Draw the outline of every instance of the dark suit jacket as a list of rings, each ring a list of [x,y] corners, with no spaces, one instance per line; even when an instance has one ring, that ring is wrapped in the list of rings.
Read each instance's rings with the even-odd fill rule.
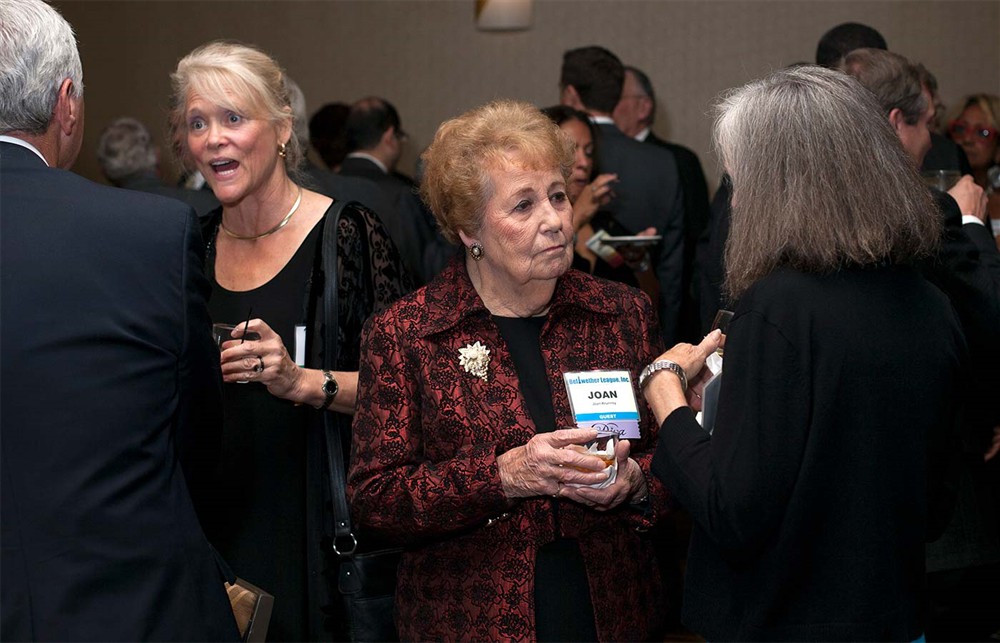
[[[211,212],[219,207],[220,203],[211,190],[205,189],[194,190],[166,185],[153,173],[140,173],[125,178],[120,181],[120,188],[157,194],[179,200],[191,206],[199,218],[205,217]]]
[[[0,143],[0,234],[3,304],[0,314],[2,437],[0,609],[2,640],[231,640],[238,637],[218,564],[198,522],[189,489],[207,478],[219,452],[221,391],[217,351],[210,336],[200,235],[193,211],[186,205],[158,196],[101,186],[66,171],[48,168],[30,149]]]
[[[711,201],[709,222],[699,239],[696,254],[696,274],[700,313],[701,333],[707,333],[719,309],[727,308],[731,310],[734,304],[723,293],[725,273],[724,264],[724,250],[729,231],[731,210],[731,181],[725,173],[721,178],[719,187]]]
[[[980,434],[973,449],[982,453],[991,434],[992,427],[1000,424],[1000,404],[996,404],[996,391],[1000,389],[1000,379],[995,366],[1000,362],[1000,254],[987,227],[976,224],[961,225],[961,211],[952,197],[943,191],[931,190],[942,215],[944,229],[938,253],[933,259],[922,264],[923,273],[948,296],[960,319],[972,357],[969,386],[981,390],[983,395],[974,400],[974,408],[967,410],[967,420],[978,425]]]
[[[984,463],[982,457],[992,437],[992,429],[1000,424],[1000,404],[996,393],[1000,388],[1000,374],[996,366],[1000,361],[1000,254],[987,227],[974,223],[962,225],[960,207],[947,193],[931,190],[943,215],[944,232],[937,256],[922,265],[925,275],[947,295],[961,322],[971,358],[963,373],[964,412],[961,452],[946,462],[940,453],[929,462],[942,468],[949,467],[956,478],[957,505],[946,531],[939,541],[928,544],[927,552],[928,571],[938,571],[968,567],[996,561],[1000,553],[997,539],[1000,523],[1000,489],[997,484],[1000,461]]]
[[[669,151],[654,145],[646,145],[627,136],[611,124],[599,124],[599,172],[618,173],[619,183],[614,186],[615,197],[605,208],[623,225],[634,233],[652,225],[663,238],[662,242],[652,252],[654,270],[660,285],[660,299],[658,307],[662,334],[667,346],[671,346],[676,341],[682,290],[684,243],[684,215],[683,194],[674,155]]]
[[[682,191],[684,208],[684,245],[682,287],[683,296],[678,329],[678,340],[697,343],[701,338],[698,310],[697,289],[694,282],[695,258],[698,239],[706,228],[709,220],[709,200],[707,182],[698,156],[691,150],[683,146],[660,139],[651,131],[643,142],[662,147],[672,152],[676,161]]]
[[[357,157],[347,157],[342,163],[339,171],[342,176],[366,179],[375,183],[394,208],[394,220],[383,219],[406,264],[413,272],[419,286],[426,282],[433,276],[425,266],[424,251],[434,243],[438,235],[432,215],[428,212],[415,192],[416,186],[411,182],[393,173],[388,174],[368,159]]]

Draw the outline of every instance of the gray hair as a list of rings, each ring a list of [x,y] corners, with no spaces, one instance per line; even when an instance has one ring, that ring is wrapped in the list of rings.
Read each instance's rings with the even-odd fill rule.
[[[303,151],[307,150],[309,145],[309,141],[308,118],[305,97],[299,85],[291,78],[285,74],[284,80],[293,116],[293,134]]]
[[[852,50],[838,64],[837,69],[853,77],[876,96],[886,117],[894,109],[900,109],[906,124],[915,125],[927,110],[928,102],[923,92],[925,77],[920,68],[901,55],[881,49],[869,48]]]
[[[36,135],[44,133],[49,127],[61,84],[67,78],[72,81],[74,98],[83,95],[83,71],[72,28],[56,10],[41,0],[0,0],[0,133],[19,132]]]
[[[109,180],[115,183],[131,175],[146,171],[155,170],[157,161],[157,154],[149,131],[139,120],[128,117],[123,117],[117,119],[105,128],[100,137],[97,150],[97,158],[102,170]]]
[[[838,72],[809,65],[778,71],[727,94],[716,107],[715,144],[732,179],[732,223],[725,253],[727,291],[738,298],[750,285],[782,265],[810,273],[830,273],[842,267],[904,262],[931,254],[940,236],[940,218],[915,166],[873,96],[854,79]]]
[[[654,88],[647,74],[641,70],[633,66],[624,66],[625,72],[633,75],[644,95],[650,99],[651,107],[649,115],[642,124],[649,128],[654,121],[656,110],[656,97]]]

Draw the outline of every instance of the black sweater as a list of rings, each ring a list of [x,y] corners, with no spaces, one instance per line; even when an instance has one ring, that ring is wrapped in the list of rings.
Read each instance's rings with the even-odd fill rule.
[[[683,612],[684,623],[710,640],[913,640],[921,634],[920,593],[923,581],[928,489],[928,450],[941,451],[951,435],[959,365],[965,358],[964,340],[947,300],[912,269],[902,268],[847,269],[824,277],[781,269],[756,283],[743,295],[729,329],[717,420],[712,438],[702,431],[689,408],[676,409],[663,424],[653,469],[691,513],[696,523],[688,559]]]

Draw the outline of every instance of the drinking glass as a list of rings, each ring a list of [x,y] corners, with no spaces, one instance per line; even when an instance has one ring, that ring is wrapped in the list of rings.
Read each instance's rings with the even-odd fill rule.
[[[927,170],[920,172],[925,184],[941,191],[946,191],[952,188],[958,181],[961,177],[961,172],[954,170]]]
[[[566,485],[575,487],[586,486],[598,489],[604,488],[612,484],[616,481],[618,465],[616,450],[619,439],[619,433],[612,431],[598,431],[595,438],[582,444],[576,444],[565,447],[588,455],[596,456],[602,460],[606,468],[610,468],[609,477],[604,481],[596,484],[588,485],[570,483]],[[592,470],[579,469],[585,471]]]
[[[213,323],[212,330],[214,339],[220,351],[222,350],[222,344],[227,341],[237,339],[232,337],[232,331],[239,325],[219,323]],[[254,341],[260,339],[260,335],[255,331],[246,330],[240,339]],[[248,383],[250,380],[238,380],[237,383],[242,384]]]

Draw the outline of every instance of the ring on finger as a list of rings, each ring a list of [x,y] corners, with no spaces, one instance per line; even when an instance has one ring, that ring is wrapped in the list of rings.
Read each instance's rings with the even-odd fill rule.
[[[252,368],[255,373],[260,373],[264,371],[265,365],[262,356],[257,355],[258,364]]]

